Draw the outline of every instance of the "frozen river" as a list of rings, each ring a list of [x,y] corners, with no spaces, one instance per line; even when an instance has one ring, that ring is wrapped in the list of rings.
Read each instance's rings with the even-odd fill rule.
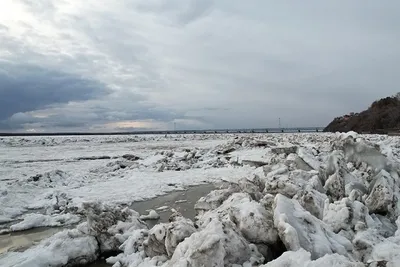
[[[249,242],[256,244],[258,252],[254,252],[252,246],[241,249],[238,258],[223,258],[223,262],[260,265],[281,255],[283,250],[267,249],[271,242],[279,242],[274,246],[296,251],[301,247],[311,253],[310,257],[295,253],[311,263],[324,255],[338,253],[356,264],[368,261],[365,257],[373,252],[374,244],[369,250],[361,251],[356,240],[367,242],[358,228],[373,229],[381,224],[386,233],[377,233],[379,241],[395,235],[397,214],[398,170],[400,155],[399,137],[371,135],[362,136],[319,133],[281,134],[256,133],[252,134],[239,134],[152,135],[17,137],[0,137],[0,232],[0,266],[59,266],[76,261],[80,264],[96,260],[98,244],[85,232],[85,222],[98,207],[88,203],[105,203],[104,213],[113,207],[131,208],[143,215],[154,209],[161,217],[160,221],[147,221],[147,227],[160,227],[158,223],[182,223],[168,221],[169,216],[179,212],[190,221],[195,221],[199,239],[193,239],[182,258],[190,261],[191,249],[201,237],[203,231],[212,235],[218,230],[208,222],[217,218],[226,226],[227,221],[237,226],[220,234],[230,236],[231,242],[240,242],[235,245],[221,242],[225,256],[231,246],[239,248]],[[109,261],[122,266],[151,266],[156,263],[174,267],[178,256],[166,255],[156,250],[145,255],[157,256],[155,261],[140,254],[123,255]],[[300,222],[294,222],[303,216],[303,208],[312,213],[307,220],[313,227],[306,231],[329,233],[322,248],[314,248],[313,237],[302,237]],[[267,213],[274,217],[263,222],[254,221],[261,209],[261,205],[266,205]],[[296,230],[299,240],[291,240],[287,232],[280,232],[285,222]],[[351,213],[369,210],[371,215],[348,221],[346,210]],[[114,241],[133,238],[134,233],[122,228]],[[221,185],[225,189],[213,193],[194,209],[195,201]],[[391,188],[386,195],[379,195],[374,187]],[[44,251],[53,251],[54,259],[50,264]],[[233,194],[229,203],[223,203],[225,194]],[[63,250],[58,252],[56,244],[61,237]],[[268,229],[267,233],[257,234],[257,227]],[[68,228],[72,233],[63,232],[53,236],[56,232]],[[179,229],[193,228],[184,222]],[[283,254],[282,262],[291,266]],[[75,252],[69,242],[80,248]],[[261,179],[255,187],[253,178]],[[147,242],[151,242],[152,231],[146,233],[150,238]],[[211,214],[198,213],[204,209]],[[178,243],[185,239],[177,238]],[[219,254],[211,257],[223,257]]]

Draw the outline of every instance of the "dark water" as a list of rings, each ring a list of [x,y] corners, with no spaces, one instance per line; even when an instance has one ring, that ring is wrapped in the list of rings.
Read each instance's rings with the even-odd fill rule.
[[[160,216],[160,220],[154,220],[146,221],[150,229],[155,225],[161,222],[167,222],[171,214],[171,208],[172,208],[180,212],[184,217],[189,218],[193,220],[196,215],[196,213],[194,209],[194,205],[199,199],[207,194],[212,190],[216,189],[215,185],[209,184],[204,184],[202,185],[192,186],[182,191],[175,191],[163,196],[156,197],[156,198],[138,202],[135,202],[130,208],[135,210],[141,214],[148,214],[148,210],[152,209],[157,211]],[[101,259],[85,267],[110,267],[111,265],[107,264],[104,259]],[[161,211],[156,209],[164,206],[169,206],[168,210]]]
[[[95,262],[85,266],[86,267],[108,267],[112,266],[111,264],[107,264],[105,260],[106,259],[102,259],[100,260],[99,260]]]
[[[23,251],[32,246],[36,244],[42,240],[47,238],[65,229],[61,227],[40,227],[42,228],[37,228],[5,234],[0,235],[0,254],[4,253],[8,251]]]
[[[216,188],[215,185],[209,184],[188,187],[187,190],[175,191],[168,194],[144,201],[136,202],[130,207],[141,214],[148,214],[148,210],[155,209],[160,216],[160,220],[151,220],[146,222],[150,228],[161,222],[167,222],[172,213],[171,210],[172,208],[180,212],[185,217],[193,220],[196,215],[194,208],[194,204],[201,198]],[[23,251],[60,231],[64,230],[65,228],[44,227],[0,235],[0,254],[9,251]],[[107,267],[111,266],[105,262],[105,258],[100,260],[85,267]],[[168,209],[162,210],[157,210],[158,207],[168,206]]]
[[[194,208],[194,204],[202,197],[209,193],[211,191],[215,189],[215,185],[209,184],[204,184],[202,185],[192,186],[183,191],[175,191],[163,196],[148,200],[134,203],[131,208],[135,210],[141,214],[147,214],[149,209],[155,209],[160,216],[160,220],[156,221],[146,221],[150,228],[160,222],[167,222],[171,214],[172,214],[171,209],[172,208],[178,211],[185,217],[193,220],[196,215]],[[166,206],[170,207],[166,210],[157,210],[157,208]]]

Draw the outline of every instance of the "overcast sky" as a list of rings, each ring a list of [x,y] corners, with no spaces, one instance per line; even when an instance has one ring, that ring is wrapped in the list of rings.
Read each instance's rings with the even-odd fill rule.
[[[179,129],[223,128],[253,128],[276,127],[280,116],[283,126],[324,126],[337,116],[367,108],[376,99],[394,94],[399,91],[400,77],[400,1],[352,0],[322,1],[208,0],[1,0],[0,17],[0,131],[119,131],[141,129],[172,129],[175,122]]]

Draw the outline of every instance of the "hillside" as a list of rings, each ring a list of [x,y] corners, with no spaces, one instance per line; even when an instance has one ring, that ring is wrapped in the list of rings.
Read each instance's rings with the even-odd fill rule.
[[[387,97],[374,102],[368,109],[359,113],[353,113],[336,118],[323,130],[326,132],[341,132],[354,131],[360,133],[384,133],[394,131],[398,131],[400,128],[400,92],[395,96]]]

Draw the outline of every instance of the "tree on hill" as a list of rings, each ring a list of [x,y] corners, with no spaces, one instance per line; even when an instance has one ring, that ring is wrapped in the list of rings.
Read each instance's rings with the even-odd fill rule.
[[[374,101],[368,109],[360,113],[356,113],[335,118],[323,131],[336,132],[336,131],[343,132],[350,131],[374,133],[392,130],[400,130],[400,93],[395,94],[397,95],[380,99],[381,100]]]

